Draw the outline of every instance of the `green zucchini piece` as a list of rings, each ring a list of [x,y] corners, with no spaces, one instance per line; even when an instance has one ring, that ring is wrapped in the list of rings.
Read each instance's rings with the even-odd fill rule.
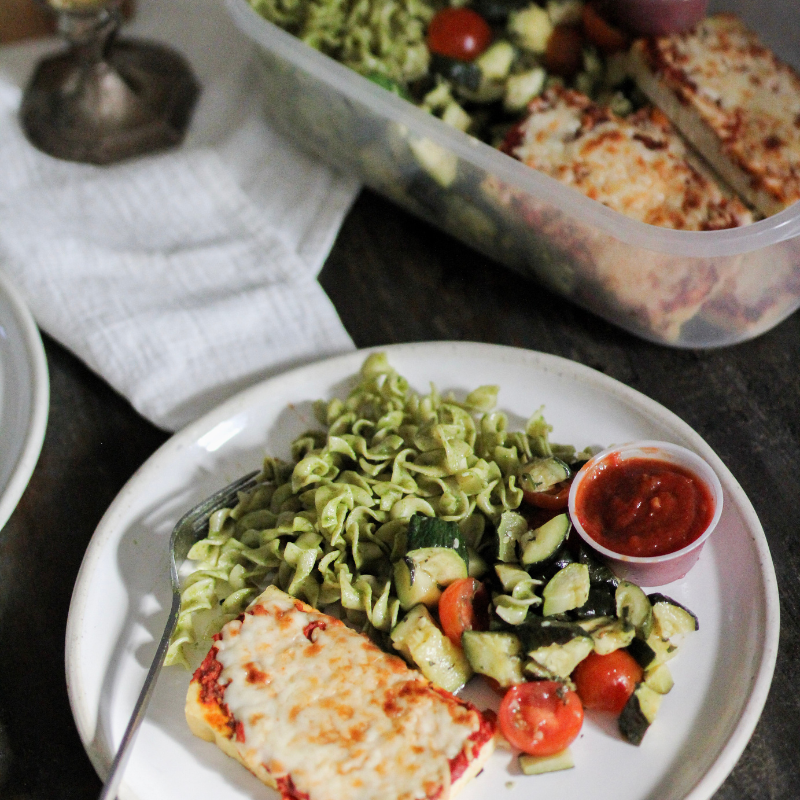
[[[643,590],[637,585],[631,582],[623,580],[618,585],[615,592],[616,613],[618,618],[632,625],[640,638],[647,639],[652,632],[653,622],[652,604]]]
[[[405,557],[394,563],[394,579],[397,596],[403,609],[408,610],[420,603],[433,607],[438,603],[443,588],[456,580],[468,577],[467,564],[455,550],[444,547],[426,547],[408,552]]]
[[[564,644],[577,637],[584,637],[589,635],[580,625],[573,622],[554,619],[549,619],[538,617],[529,617],[523,624],[516,627],[514,631],[520,638],[523,648],[527,652],[552,644]]]
[[[514,511],[506,511],[501,514],[497,529],[497,561],[517,563],[517,542],[528,530],[528,523],[524,516]]]
[[[662,594],[655,593],[648,596],[653,609],[654,625],[654,633],[664,640],[677,647],[687,634],[699,630],[699,622],[697,616],[685,606]]]
[[[522,645],[519,638],[514,633],[499,631],[483,631],[467,630],[462,635],[462,648],[465,656],[474,672],[493,678],[502,688],[525,682],[522,670]]]
[[[552,674],[562,679],[568,678],[577,665],[594,650],[594,642],[591,636],[584,634],[574,638],[563,644],[551,644],[528,652],[529,659]]]
[[[520,538],[521,554],[520,560],[523,565],[529,565],[538,564],[552,558],[557,552],[566,539],[572,527],[568,514],[564,513],[556,516],[537,528],[528,531]]]
[[[669,693],[674,685],[674,680],[667,664],[660,664],[645,671],[643,683],[650,688],[662,695]]]
[[[416,513],[410,518],[406,536],[406,552],[419,549],[437,547],[452,549],[467,563],[468,557],[466,541],[456,522],[444,520],[436,517],[429,517],[420,513]]]
[[[437,54],[432,52],[430,60],[430,70],[432,74],[440,75],[457,87],[476,92],[480,86],[483,77],[480,67],[473,62],[464,61]]]
[[[670,660],[677,654],[678,650],[677,646],[658,636],[655,631],[645,640],[635,637],[627,649],[644,669],[653,668]]]
[[[454,692],[463,687],[472,675],[472,668],[461,650],[441,631],[424,605],[417,605],[392,630],[390,636],[393,645],[404,657],[415,665],[428,680],[448,691]]]
[[[594,617],[576,620],[576,624],[583,630],[591,635],[596,630],[614,621],[614,618],[610,616],[605,616],[601,617]]]
[[[530,675],[530,680],[536,680],[559,681],[559,677],[555,674],[546,669],[536,662],[530,659],[527,659],[522,670],[528,675]],[[574,685],[568,685],[568,688],[573,689]],[[569,681],[565,681],[565,685],[569,684]]]
[[[628,647],[635,638],[635,629],[630,625],[618,619],[608,621],[590,632],[594,645],[594,650],[600,655],[606,655],[616,650]]]
[[[468,573],[469,577],[480,578],[484,576],[488,570],[489,566],[485,559],[472,548],[467,546],[468,562]]]
[[[557,572],[571,563],[577,562],[565,541],[551,558],[544,562],[530,566],[530,571],[533,576],[539,578],[545,583],[551,579]]]
[[[612,616],[615,612],[615,603],[613,590],[608,584],[592,584],[590,580],[590,588],[588,597],[585,603],[571,612],[571,616],[573,616],[577,619],[585,619]]]
[[[516,56],[516,51],[512,44],[504,39],[495,42],[474,61],[481,71],[483,80],[488,82],[505,81],[508,77]]]
[[[526,775],[534,775],[574,768],[574,760],[570,751],[567,747],[565,750],[550,756],[535,756],[527,754],[520,754],[518,760],[521,771]]]
[[[663,696],[643,683],[639,683],[623,709],[618,720],[619,730],[624,739],[630,743],[639,746],[646,732],[656,717]]]
[[[539,492],[548,490],[553,486],[570,478],[571,472],[567,464],[555,456],[534,459],[521,467],[518,472],[519,484],[523,490],[531,492]]]
[[[590,582],[588,567],[584,564],[572,563],[557,572],[548,582],[542,592],[543,602],[542,612],[544,616],[559,614],[583,606],[589,598]]]
[[[580,563],[586,564],[589,570],[590,582],[594,585],[603,585],[614,591],[619,584],[619,580],[607,565],[600,561],[596,555],[592,552],[588,546],[581,542],[578,552],[576,560]]]
[[[577,624],[558,620],[529,618],[526,622],[515,629],[524,650],[530,660],[525,666],[525,670],[538,677],[550,679],[567,678],[577,664],[591,652],[594,646],[593,638]]]

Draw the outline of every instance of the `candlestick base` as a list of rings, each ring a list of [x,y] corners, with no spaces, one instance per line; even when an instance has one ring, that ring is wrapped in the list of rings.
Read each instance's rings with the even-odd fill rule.
[[[22,126],[29,140],[42,151],[61,159],[99,164],[105,164],[177,145],[182,141],[199,93],[199,86],[185,60],[178,54],[160,45],[128,40],[115,41],[113,34],[119,18],[110,14],[96,21],[87,20],[87,15],[65,14],[64,25],[72,46],[66,52],[43,60],[38,66],[23,99],[20,114]]]

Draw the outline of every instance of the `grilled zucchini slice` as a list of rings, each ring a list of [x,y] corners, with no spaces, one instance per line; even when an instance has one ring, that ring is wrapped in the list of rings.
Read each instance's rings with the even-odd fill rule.
[[[462,688],[473,674],[469,663],[463,653],[438,627],[426,607],[421,604],[412,609],[392,630],[390,636],[393,646],[409,661],[418,667],[424,676],[433,683],[450,692],[455,692]]]

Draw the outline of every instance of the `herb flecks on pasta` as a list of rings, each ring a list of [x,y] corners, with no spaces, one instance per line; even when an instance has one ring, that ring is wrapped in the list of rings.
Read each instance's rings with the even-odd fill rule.
[[[364,75],[378,74],[402,84],[416,80],[427,74],[430,56],[424,39],[427,27],[434,14],[434,6],[425,0],[252,0],[253,8],[267,19],[292,33],[306,43]]]
[[[524,465],[555,454],[572,461],[576,449],[550,444],[550,427],[538,410],[529,420],[524,431],[509,431],[507,415],[495,409],[498,386],[481,386],[462,400],[440,395],[433,385],[428,395],[417,395],[380,353],[369,356],[361,367],[358,383],[345,400],[317,401],[314,412],[325,430],[306,432],[292,443],[291,464],[267,456],[257,486],[241,495],[235,508],[218,511],[210,520],[208,536],[194,545],[188,556],[194,567],[183,584],[181,610],[166,662],[188,665],[194,644],[201,645],[228,620],[238,616],[269,581],[315,607],[334,612],[378,638],[396,624],[401,610],[392,579],[394,563],[405,555],[408,521],[416,512],[457,523],[467,545],[470,574],[479,576],[496,557],[498,536],[520,538],[522,517],[517,512],[523,497],[519,476]],[[526,572],[508,579],[507,593],[494,601],[503,618],[523,620],[527,607],[538,601]]]

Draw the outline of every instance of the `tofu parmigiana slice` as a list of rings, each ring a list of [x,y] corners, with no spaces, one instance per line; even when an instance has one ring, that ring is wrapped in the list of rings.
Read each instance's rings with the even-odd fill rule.
[[[494,724],[470,704],[434,686],[398,657],[384,653],[366,637],[271,586],[239,618],[226,624],[190,682],[185,713],[192,733],[216,744],[288,800],[448,800],[480,770],[494,747]]]
[[[642,109],[623,119],[577,91],[553,87],[531,102],[528,115],[512,132],[502,149],[522,162],[555,178],[603,204],[639,221],[668,228],[686,230],[712,230],[736,227],[752,221],[752,216],[738,199],[729,197],[710,176],[694,164],[682,139],[661,112],[651,107]]]
[[[629,58],[629,69],[639,86],[666,114],[723,179],[750,205],[765,215],[774,214],[800,199],[800,76],[788,65],[782,62],[733,14],[719,14],[708,17],[689,33],[638,40],[632,47]]]

